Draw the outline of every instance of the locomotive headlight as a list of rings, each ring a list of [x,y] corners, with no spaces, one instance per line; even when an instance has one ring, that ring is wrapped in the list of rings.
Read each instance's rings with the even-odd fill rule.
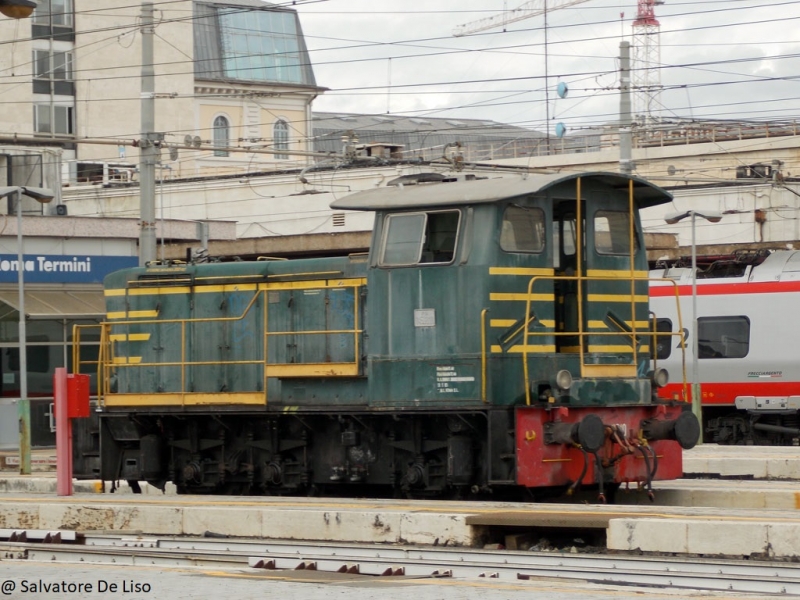
[[[667,369],[659,368],[649,373],[651,381],[656,387],[660,388],[664,387],[668,384],[669,380],[669,375]]]
[[[556,376],[556,383],[559,389],[563,391],[569,390],[573,382],[572,374],[567,370],[560,370]]]

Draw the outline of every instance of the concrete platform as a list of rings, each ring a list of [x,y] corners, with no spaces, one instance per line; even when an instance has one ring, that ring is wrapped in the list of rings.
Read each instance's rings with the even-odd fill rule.
[[[771,481],[682,479],[675,481],[654,483],[655,504],[665,506],[733,508],[755,510],[759,509],[796,510],[800,509],[800,485],[794,481]],[[646,501],[639,496],[634,495],[630,499],[623,495],[617,502],[624,503],[635,502],[639,504]]]
[[[651,502],[647,495],[637,490],[619,490],[618,505],[703,507],[716,508],[733,508],[746,510],[767,509],[800,510],[800,485],[792,481],[768,481],[683,479],[678,481],[657,482],[653,485],[655,500]],[[24,476],[13,474],[0,474],[0,494],[32,494],[55,495],[57,491],[55,474]],[[134,495],[126,483],[121,481],[112,494],[110,482],[88,481],[73,481],[74,494],[108,494],[110,498]],[[140,497],[147,498],[175,495],[175,486],[169,483],[164,491],[142,483]]]
[[[464,546],[482,545],[512,527],[533,530],[568,526],[577,527],[606,528],[609,549],[696,554],[793,558],[800,557],[800,512],[777,509],[748,510],[686,507],[608,506],[543,504],[348,500],[293,498],[213,498],[193,496],[119,496],[83,494],[65,498],[43,495],[0,494],[0,529],[108,531],[178,536],[228,535],[234,537],[289,539],[312,541]]]
[[[133,496],[125,483],[110,495],[110,483],[74,482],[75,497],[57,498],[55,473],[40,472],[32,476],[20,476],[13,472],[0,473],[0,528],[107,530],[135,532],[157,535],[203,535],[209,532],[231,536],[382,543],[473,545],[484,543],[494,528],[513,527],[543,528],[569,525],[606,528],[609,549],[700,554],[793,558],[800,557],[800,447],[725,447],[705,445],[686,452],[683,470],[694,478],[654,484],[656,503],[651,504],[644,493],[621,491],[620,504],[614,507],[569,505],[333,500],[298,498],[245,498],[176,496],[172,487],[165,493],[142,484],[143,495]]]
[[[607,548],[617,550],[636,550],[665,553],[744,557],[775,558],[787,559],[800,557],[800,522],[780,519],[771,515],[761,515],[758,520],[722,521],[717,519],[653,518],[627,518],[610,520],[607,532]]]
[[[767,446],[721,446],[713,444],[703,444],[684,453],[684,474],[688,476],[784,480],[800,480],[800,447],[792,446],[771,447]]]

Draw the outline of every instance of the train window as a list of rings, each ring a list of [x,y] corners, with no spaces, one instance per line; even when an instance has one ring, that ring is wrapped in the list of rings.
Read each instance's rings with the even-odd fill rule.
[[[384,238],[384,242],[382,258],[382,264],[391,265],[406,265],[416,263],[419,257],[422,243],[426,216],[425,214],[410,214],[408,215],[391,215],[386,218],[386,232]]]
[[[703,359],[728,358],[743,358],[748,354],[749,348],[750,320],[745,316],[723,316],[721,317],[702,317],[698,319],[698,358]]]
[[[423,263],[430,264],[444,264],[452,262],[454,257],[460,215],[460,211],[435,211],[437,212],[387,215],[385,224],[380,265],[385,266],[406,266]]]
[[[576,254],[575,242],[576,238],[576,220],[574,215],[569,215],[558,221],[553,221],[554,265],[555,269],[561,269],[562,256],[566,258]]]
[[[671,345],[672,335],[657,335],[662,332],[669,334],[672,332],[672,320],[664,318],[657,318],[655,321],[651,318],[649,329],[656,332],[651,343],[651,348],[655,348],[654,358],[661,360],[667,359],[671,355],[672,343]]]
[[[595,213],[594,224],[595,250],[601,254],[617,254],[621,255],[630,253],[630,221],[628,212],[599,210]],[[634,251],[639,249],[638,237],[634,231]]]
[[[545,219],[544,212],[538,208],[527,208],[516,205],[509,205],[504,212],[500,237],[500,247],[507,252],[530,253],[539,253],[545,248]]]
[[[26,345],[26,352],[27,361],[26,368],[27,372],[46,373],[50,371],[50,364],[51,348],[56,348],[56,355],[61,346],[38,346]],[[18,346],[13,348],[7,348],[5,352],[8,358],[7,365],[10,371],[20,371],[20,355]]]

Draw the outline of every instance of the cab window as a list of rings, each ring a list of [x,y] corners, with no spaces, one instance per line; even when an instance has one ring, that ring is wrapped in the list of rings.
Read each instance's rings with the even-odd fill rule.
[[[664,360],[670,357],[672,346],[671,342],[672,340],[672,323],[671,319],[661,318],[654,319],[650,318],[650,331],[653,332],[651,343],[651,355],[660,360]]]
[[[524,253],[538,253],[543,251],[545,247],[545,219],[544,212],[538,208],[528,208],[516,205],[509,205],[504,212],[500,237],[500,246],[505,252]]]
[[[630,220],[627,212],[602,210],[595,213],[594,226],[595,249],[600,254],[608,254],[623,255],[630,254]],[[637,232],[634,231],[633,244],[635,253],[639,248]]]
[[[388,215],[385,220],[382,248],[380,262],[380,266],[408,266],[418,264],[448,264],[454,260],[460,216],[460,211],[432,211],[426,212]]]

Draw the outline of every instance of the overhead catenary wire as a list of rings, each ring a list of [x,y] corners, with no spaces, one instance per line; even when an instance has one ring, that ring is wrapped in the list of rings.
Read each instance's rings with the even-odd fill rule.
[[[480,104],[486,107],[501,106],[504,104],[498,103],[493,103],[489,101],[483,101],[479,103],[469,103],[465,106],[475,106],[476,104]],[[330,95],[340,94],[352,94],[357,92],[353,89],[342,88],[344,89],[332,91]],[[393,85],[393,93],[401,94],[404,92]],[[449,108],[444,107],[435,110],[440,113],[444,113]],[[176,3],[165,2],[163,3],[156,3],[156,6],[174,4]],[[534,126],[539,122],[534,120],[526,122]],[[386,86],[380,86],[382,89],[377,93],[385,93]],[[453,82],[439,82],[443,85],[453,85]],[[364,94],[369,93],[370,89],[363,92],[359,92],[357,93]],[[414,94],[418,94],[419,90],[409,91]],[[493,80],[482,80],[475,80],[481,82],[492,81]],[[789,79],[784,78],[780,78],[781,81],[786,81]],[[608,94],[613,94],[614,90],[609,90]],[[704,84],[696,84],[696,87],[700,87]],[[535,93],[535,91],[525,92],[519,93]],[[715,85],[725,85],[722,83],[718,83]],[[506,105],[510,105],[513,103],[503,103]],[[602,114],[598,116],[602,119]],[[727,84],[733,84],[731,81]],[[179,133],[175,132],[175,136]],[[171,134],[173,132],[167,132]]]

